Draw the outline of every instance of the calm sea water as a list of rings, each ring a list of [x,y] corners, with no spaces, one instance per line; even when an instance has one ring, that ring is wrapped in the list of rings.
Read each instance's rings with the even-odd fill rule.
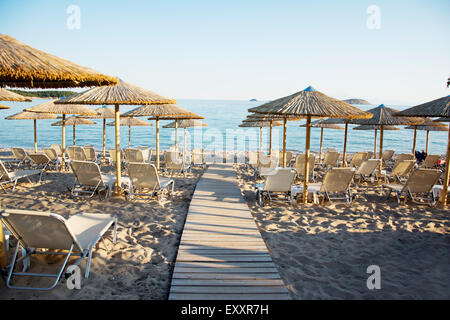
[[[209,127],[187,129],[188,149],[201,146],[209,150],[257,150],[259,141],[259,128],[237,128],[248,113],[247,109],[262,104],[263,102],[228,100],[178,100],[178,105],[188,110],[199,114],[205,117],[204,123]],[[4,103],[12,107],[8,110],[0,110],[0,147],[7,148],[15,146],[33,149],[33,120],[5,120],[6,116],[19,112],[23,109],[48,101],[41,99],[36,99],[32,102],[18,103],[20,102]],[[412,146],[413,130],[407,130],[402,127],[401,131],[385,131],[384,138],[384,149],[393,149],[399,152],[411,152]],[[92,120],[97,123],[93,125],[77,126],[76,131],[76,145],[82,145],[91,144],[97,149],[102,148],[102,120]],[[61,143],[61,128],[50,125],[58,120],[38,120],[38,148],[46,147],[54,143]],[[348,140],[347,148],[350,153],[362,150],[373,150],[374,132],[352,130],[353,125],[349,125]],[[303,151],[305,146],[305,128],[298,127],[306,121],[288,122],[287,135],[287,149]],[[131,131],[132,147],[145,146],[155,148],[155,121],[148,121],[153,123],[153,127],[132,127]],[[435,154],[445,154],[447,143],[447,132],[430,132],[429,152]],[[344,130],[325,129],[323,147],[333,147],[341,150],[343,146]],[[160,121],[160,148],[166,149],[173,145],[175,129],[165,129],[161,127],[171,121]],[[273,136],[274,140],[273,149],[281,149],[282,143],[282,128],[274,128]],[[312,129],[311,136],[311,148],[318,151],[320,139],[320,129]],[[114,148],[114,127],[107,126],[107,137],[106,142],[107,148]],[[417,150],[425,149],[426,131],[418,131],[417,138]],[[121,147],[128,147],[128,127],[121,127]],[[72,145],[72,127],[67,127],[66,132],[66,145]],[[263,148],[266,148],[268,139],[268,128],[263,128]],[[360,109],[367,110],[373,108],[373,105],[357,105]],[[121,106],[121,111],[125,112],[137,106]],[[179,128],[178,132],[180,144],[183,140],[183,130]],[[405,109],[410,106],[391,106],[399,110]],[[107,123],[112,121],[108,119]]]

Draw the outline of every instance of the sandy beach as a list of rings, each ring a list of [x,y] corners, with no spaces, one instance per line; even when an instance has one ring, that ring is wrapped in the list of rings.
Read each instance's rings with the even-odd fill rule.
[[[107,200],[101,200],[96,196],[89,200],[81,198],[71,198],[68,189],[73,186],[74,177],[71,172],[63,173],[52,171],[44,175],[41,184],[19,183],[15,192],[6,194],[0,191],[0,198],[5,208],[26,209],[51,212],[62,215],[66,218],[78,213],[108,213],[118,216],[117,243],[112,244],[109,231],[105,243],[99,242],[97,250],[94,251],[89,279],[82,278],[81,290],[68,290],[63,279],[52,291],[28,291],[7,289],[2,285],[0,292],[0,299],[24,299],[28,300],[43,299],[119,299],[123,300],[136,299],[165,300],[168,295],[171,275],[179,241],[191,198],[197,181],[201,177],[203,170],[194,168],[191,174],[187,174],[186,178],[181,175],[174,175],[175,187],[173,198],[167,197],[161,206],[156,199],[146,200],[127,201],[122,198],[111,198]],[[56,271],[62,260],[58,258],[39,262],[42,257],[32,258],[30,271],[51,273]],[[45,285],[51,283],[48,279],[38,280],[34,279],[27,284],[34,286]],[[8,253],[8,262],[13,252],[13,247]],[[81,262],[82,273],[85,267],[85,262]],[[9,152],[2,152],[3,156]]]
[[[282,278],[287,286],[294,299],[450,299],[449,267],[450,257],[450,219],[447,209],[437,208],[409,203],[399,205],[393,197],[387,201],[379,189],[367,185],[357,188],[357,197],[351,206],[338,202],[324,205],[304,204],[291,205],[275,203],[260,207],[255,200],[253,171],[247,169],[242,165],[235,165],[238,175],[238,183]],[[365,273],[370,265],[380,266],[381,276],[381,290],[369,290],[365,283],[371,274]]]

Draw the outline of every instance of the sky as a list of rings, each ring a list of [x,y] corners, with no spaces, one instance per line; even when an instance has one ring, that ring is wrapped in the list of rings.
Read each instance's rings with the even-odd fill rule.
[[[450,76],[450,18],[450,0],[406,0],[288,1],[240,0],[204,1],[190,0],[102,1],[56,0],[14,1],[0,0],[0,33],[7,34],[31,46],[161,94],[174,99],[247,99],[271,100],[297,92],[310,85],[328,95],[339,99],[362,98],[374,104],[401,105],[416,105],[450,94],[445,82]]]

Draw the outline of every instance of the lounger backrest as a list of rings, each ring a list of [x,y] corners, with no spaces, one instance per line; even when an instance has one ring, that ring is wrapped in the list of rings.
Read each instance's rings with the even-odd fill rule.
[[[333,168],[325,174],[321,188],[321,191],[334,192],[342,192],[346,191],[349,187],[355,173],[355,170],[351,168]]]
[[[330,151],[326,152],[324,157],[323,164],[325,166],[334,166],[338,160],[339,158],[339,152],[335,151]]]
[[[395,161],[394,166],[398,164],[400,161],[409,160],[414,160],[414,156],[415,155],[411,154],[403,153],[405,154],[400,154],[396,157]]]
[[[272,161],[271,157],[267,155],[263,152],[260,152],[259,155],[259,160],[258,167],[263,168],[267,168],[272,167]],[[276,164],[275,165],[276,167]]]
[[[132,162],[128,164],[128,173],[131,180],[132,185],[138,188],[147,188],[152,189],[160,185],[158,174],[156,168],[153,164],[145,163],[134,163]]]
[[[359,167],[367,157],[367,152],[358,152],[354,154],[351,161],[349,165],[349,167]]]
[[[70,159],[70,160],[81,161],[87,161],[86,153],[85,152],[83,148],[78,146],[70,146],[68,147],[67,148],[67,153]]]
[[[372,151],[368,151],[366,152],[367,154],[366,160],[371,159],[373,158],[374,154],[374,152]]]
[[[109,151],[108,151],[112,161],[115,162],[116,160],[116,149],[109,149]],[[123,152],[121,152],[120,154],[121,160],[123,157]]]
[[[430,192],[432,188],[438,181],[441,174],[441,170],[431,169],[419,169],[412,172],[410,176],[405,185],[405,188],[408,188],[411,193],[423,193]]]
[[[15,159],[19,160],[23,160],[27,158],[27,154],[23,148],[21,148],[13,147],[12,150],[13,155]]]
[[[62,155],[62,150],[60,145],[58,144],[51,144],[50,148],[54,149],[59,157],[60,156]]]
[[[394,150],[384,150],[382,154],[382,160],[385,161],[391,160],[395,152]]]
[[[355,174],[357,174],[367,176],[373,174],[373,173],[379,166],[381,160],[379,159],[369,159],[364,161],[363,161],[356,171]]]
[[[89,162],[90,161],[96,162],[97,158],[96,153],[94,147],[90,146],[84,146],[83,149],[85,153],[86,158]]]
[[[10,176],[8,171],[1,160],[0,161],[0,171],[1,181],[9,181],[11,180],[11,176]]]
[[[264,191],[275,192],[286,192],[290,191],[295,178],[297,173],[295,169],[287,168],[278,168],[275,174],[267,176],[265,180],[264,187]]]
[[[104,185],[99,167],[96,163],[88,161],[79,161],[75,160],[71,162],[72,170],[77,179],[79,183],[85,186],[90,186],[94,187],[98,185],[99,186],[104,186]]]
[[[28,155],[32,161],[36,164],[47,164],[51,161],[49,157],[44,153],[31,153]]]
[[[295,168],[297,171],[299,175],[304,175],[305,163],[305,154],[301,154],[297,156],[295,160]],[[315,162],[316,157],[314,155],[310,154],[309,159],[309,170],[310,174],[312,172],[314,168]]]
[[[144,161],[144,159],[142,151],[138,149],[124,149],[123,151],[125,159],[129,162],[134,162],[143,163]]]
[[[286,165],[288,165],[292,159],[293,157],[293,153],[290,151],[286,151]],[[279,161],[279,165],[282,165],[283,159],[283,151],[279,151],[279,158],[278,156]]]
[[[201,149],[194,149],[192,150],[191,163],[194,164],[202,164],[205,162],[204,155],[204,154]]]
[[[166,162],[166,163],[175,164],[179,164],[183,161],[182,160],[179,156],[179,153],[176,151],[168,151],[164,153],[164,158]]]
[[[56,160],[58,157],[56,150],[53,148],[44,148],[43,151],[48,157],[51,160]]]
[[[437,162],[440,158],[440,156],[438,155],[427,155],[427,156],[423,162],[421,166],[421,168],[435,168],[437,164]]]
[[[73,233],[67,228],[65,219],[61,216],[53,213],[33,211],[7,209],[2,215],[2,219],[7,227],[21,243],[24,248],[38,248],[55,249],[68,250],[74,242],[76,251],[82,251],[82,249]]]
[[[250,165],[257,165],[257,162],[258,156],[257,152],[253,152],[253,151],[248,153],[248,159],[249,159],[248,161]]]
[[[393,169],[391,175],[395,175],[399,177],[404,176],[405,176],[413,169],[415,164],[415,160],[402,160],[404,161],[399,161]]]

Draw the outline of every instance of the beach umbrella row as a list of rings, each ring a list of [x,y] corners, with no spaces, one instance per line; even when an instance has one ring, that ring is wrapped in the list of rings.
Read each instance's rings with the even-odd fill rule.
[[[106,119],[113,119],[115,118],[115,114],[114,110],[110,109],[105,106],[103,106],[96,109],[95,108],[95,112],[97,113],[97,115],[87,116],[84,118],[95,119],[102,119],[103,127],[102,152],[102,163],[104,166],[106,159]]]
[[[259,152],[263,151],[262,150],[262,128],[268,127],[270,131],[269,132],[269,155],[271,154],[272,148],[272,128],[275,126],[279,126],[283,125],[279,122],[271,120],[269,121],[262,121],[255,119],[245,119],[247,120],[243,120],[239,127],[248,127],[259,128]]]
[[[129,130],[128,148],[131,149],[131,127],[134,126],[152,126],[152,124],[136,118],[130,117],[128,118],[124,118],[120,119],[120,126],[127,126]],[[108,123],[108,126],[115,126],[115,121]]]
[[[323,122],[323,120],[317,120],[311,123],[311,128],[320,128],[321,130],[320,140],[319,155],[319,159],[321,159],[322,152],[322,148],[323,138],[324,129],[329,129],[344,130],[344,128],[336,124],[328,124]],[[308,125],[304,124],[302,125],[299,126],[301,127],[305,127]]]
[[[96,123],[83,118],[77,117],[70,117],[63,123],[63,121],[59,121],[55,123],[51,124],[51,126],[64,126],[62,125],[69,126],[73,126],[73,146],[77,145],[76,144],[76,126],[83,125],[92,125]]]
[[[410,129],[414,130],[414,134],[412,152],[415,155],[417,130],[422,130],[426,131],[426,152],[428,155],[429,133],[431,131],[447,131],[447,125],[444,124],[433,120],[429,118],[424,118],[423,117],[424,121],[421,125],[414,125],[405,127],[405,129]]]
[[[380,130],[381,126],[379,125],[359,125],[361,126],[354,127],[353,130],[374,130],[374,149],[373,154],[374,152],[374,158],[376,158],[377,153],[376,149],[377,145],[377,131]],[[389,130],[395,131],[396,130],[400,130],[400,129],[394,126],[388,125],[386,125],[382,127],[384,131]]]

